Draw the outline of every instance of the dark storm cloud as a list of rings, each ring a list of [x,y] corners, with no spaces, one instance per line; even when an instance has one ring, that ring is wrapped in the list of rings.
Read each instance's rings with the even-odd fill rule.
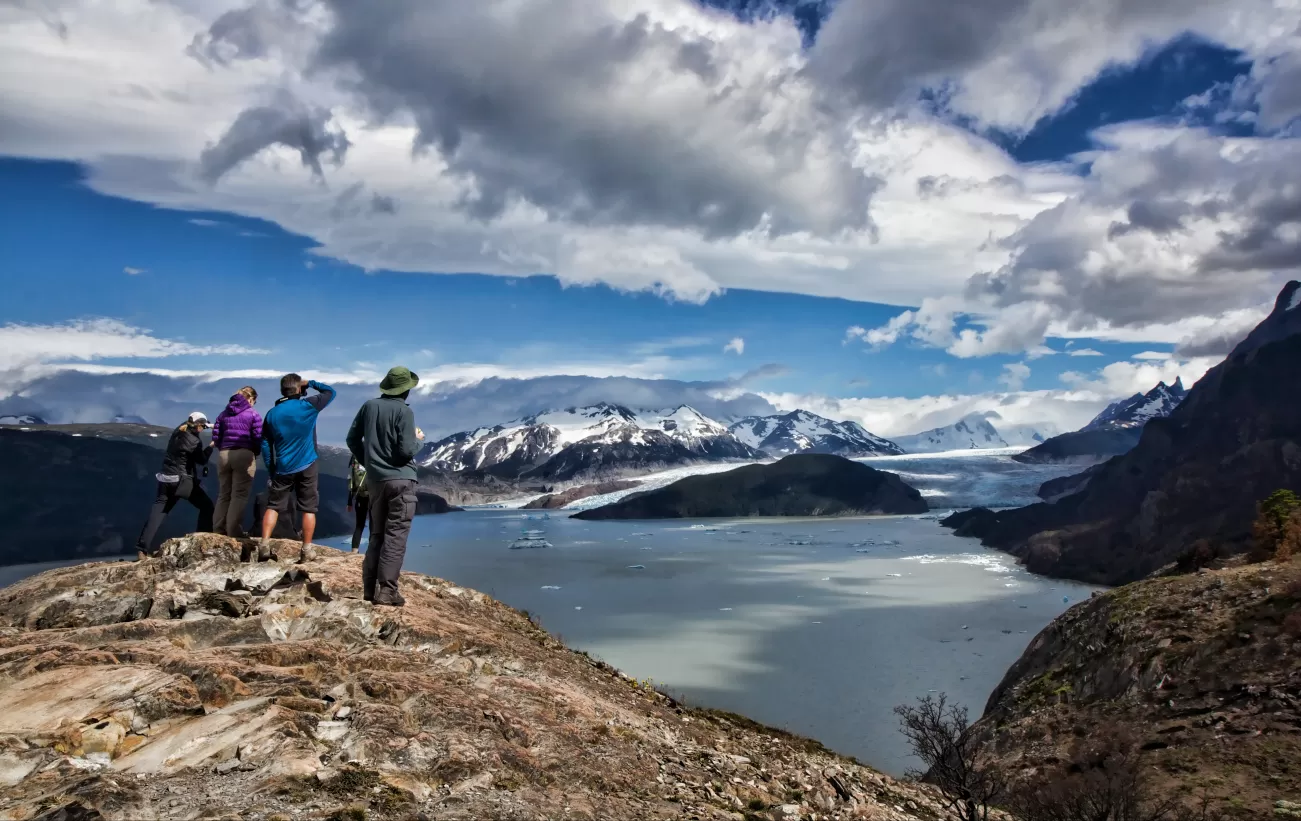
[[[800,92],[794,70],[740,81],[722,65],[718,43],[656,24],[643,15],[628,21],[606,20],[575,0],[512,4],[509,15],[501,2],[464,2],[326,0],[334,16],[312,67],[344,74],[378,120],[398,118],[415,122],[419,145],[434,146],[470,189],[460,206],[476,218],[492,220],[517,201],[542,208],[550,217],[588,224],[656,225],[697,229],[712,237],[732,236],[766,222],[776,232],[807,230],[822,234],[868,225],[869,198],[880,183],[851,167],[844,124],[836,127],[844,144],[826,145],[827,125],[812,107],[807,116],[772,117],[772,101]],[[803,182],[808,173],[827,183],[816,195]],[[681,88],[680,98],[658,92],[668,87]]]
[[[205,149],[199,159],[201,178],[212,184],[236,166],[272,145],[280,145],[298,151],[303,165],[319,178],[324,176],[321,161],[323,156],[337,165],[342,162],[349,146],[346,134],[332,123],[332,115],[328,110],[309,106],[286,94],[280,94],[273,104],[246,109],[240,114],[218,141]]]

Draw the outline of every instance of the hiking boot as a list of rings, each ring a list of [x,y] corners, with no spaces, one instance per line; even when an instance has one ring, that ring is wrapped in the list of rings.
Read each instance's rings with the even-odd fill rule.
[[[316,560],[317,556],[314,545],[308,544],[302,547],[297,563],[302,564]]]
[[[268,539],[262,539],[258,541],[257,552],[257,561],[262,562],[271,561],[273,558],[270,542]]]
[[[405,605],[405,599],[398,593],[381,592],[376,594],[372,604],[379,606],[384,606],[401,607]]]
[[[141,549],[137,549],[136,554],[136,561],[139,562],[144,561],[151,557],[149,553]]]

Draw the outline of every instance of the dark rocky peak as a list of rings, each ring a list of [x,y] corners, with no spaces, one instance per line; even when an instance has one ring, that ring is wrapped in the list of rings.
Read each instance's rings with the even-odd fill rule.
[[[1244,339],[1231,351],[1230,358],[1234,358],[1255,350],[1265,345],[1276,342],[1301,332],[1301,283],[1293,279],[1285,285],[1277,297],[1273,311]]]

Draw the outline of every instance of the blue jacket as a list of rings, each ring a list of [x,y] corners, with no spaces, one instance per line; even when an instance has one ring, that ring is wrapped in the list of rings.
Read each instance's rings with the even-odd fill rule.
[[[280,399],[267,413],[263,421],[262,455],[271,476],[294,474],[311,466],[318,457],[316,446],[316,416],[335,398],[336,392],[331,386],[309,380],[308,386],[317,391],[316,395]]]

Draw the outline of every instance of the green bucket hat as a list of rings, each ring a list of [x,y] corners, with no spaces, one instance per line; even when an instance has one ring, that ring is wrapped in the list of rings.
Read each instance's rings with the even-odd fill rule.
[[[419,376],[405,367],[392,367],[380,384],[380,392],[385,395],[397,395],[415,388],[419,381]]]

